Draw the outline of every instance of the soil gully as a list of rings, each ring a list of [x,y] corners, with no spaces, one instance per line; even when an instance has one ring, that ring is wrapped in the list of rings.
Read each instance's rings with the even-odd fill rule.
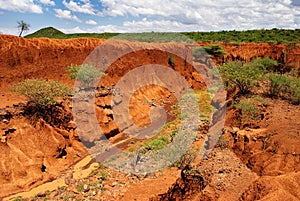
[[[220,139],[217,147],[199,163],[189,170],[182,173],[181,177],[176,182],[166,193],[159,195],[151,200],[239,200],[280,200],[284,197],[288,200],[299,200],[300,196],[299,188],[300,152],[298,144],[300,143],[300,107],[293,105],[281,100],[273,100],[267,99],[269,105],[265,112],[265,118],[251,125],[254,128],[246,128],[242,129],[232,126],[234,123],[233,119],[228,119],[223,135]],[[194,180],[190,181],[185,179],[188,175],[196,173],[197,177],[193,177]],[[202,185],[194,186],[194,182],[200,182]]]
[[[4,197],[24,191],[30,191],[21,195],[29,197],[46,190],[52,190],[66,184],[67,190],[74,193],[82,199],[87,195],[76,191],[76,185],[68,182],[72,174],[73,180],[82,181],[91,171],[99,169],[88,156],[88,152],[79,139],[75,124],[72,120],[71,105],[69,101],[62,102],[45,115],[41,114],[37,116],[26,112],[26,99],[9,92],[11,85],[28,78],[57,79],[73,87],[73,81],[68,78],[66,70],[70,64],[81,64],[94,48],[103,43],[103,39],[89,39],[85,38],[64,40],[45,39],[28,39],[0,34],[0,64],[0,87],[1,95],[0,110],[0,127],[1,131],[0,154],[0,197]],[[167,169],[152,178],[138,179],[131,176],[125,176],[115,171],[107,170],[112,177],[103,183],[105,190],[95,196],[100,199],[113,200],[147,200],[151,197],[155,200],[280,200],[284,197],[288,200],[299,200],[300,174],[300,152],[299,148],[300,126],[300,108],[281,100],[268,100],[270,104],[264,112],[260,121],[254,122],[247,128],[239,129],[234,121],[235,111],[229,108],[227,112],[225,129],[218,147],[212,150],[210,154],[193,166],[182,171],[171,169]],[[124,56],[112,64],[106,71],[107,75],[99,87],[95,99],[96,117],[105,136],[120,149],[127,149],[131,140],[118,126],[115,121],[111,103],[113,86],[121,79],[123,75],[134,67],[150,64],[156,64],[170,67],[179,72],[196,90],[206,88],[204,81],[196,76],[191,65],[175,56],[175,65],[170,66],[167,53],[160,51],[146,49],[143,51],[133,52]],[[240,59],[247,61],[259,56],[266,56],[281,62],[282,66],[293,67],[300,66],[299,54],[300,50],[299,45],[295,45],[288,53],[285,45],[278,45],[243,43],[239,45],[221,43],[228,55],[215,63]],[[149,113],[153,101],[159,99],[166,111],[170,111],[171,106],[177,101],[170,91],[152,86],[139,89],[131,100],[130,105],[133,122],[141,126],[149,125],[150,120]],[[88,141],[92,138],[99,140],[99,136],[89,136]],[[60,190],[54,190],[56,194],[65,194]],[[167,115],[168,122],[173,119],[172,115]],[[172,44],[164,44],[172,49]],[[99,176],[94,178],[94,182],[99,180]],[[128,47],[119,46],[121,50]],[[144,45],[137,42],[135,45]],[[53,196],[58,200],[62,198]]]

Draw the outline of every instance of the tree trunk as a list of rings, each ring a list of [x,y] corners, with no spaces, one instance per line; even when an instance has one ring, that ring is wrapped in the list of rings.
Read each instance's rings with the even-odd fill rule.
[[[23,32],[23,31],[22,29],[19,35],[20,38],[21,36]]]

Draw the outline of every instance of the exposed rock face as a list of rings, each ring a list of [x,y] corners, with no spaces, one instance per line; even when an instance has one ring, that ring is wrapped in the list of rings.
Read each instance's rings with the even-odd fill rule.
[[[46,77],[50,79],[54,78],[70,82],[64,78],[67,73],[66,72],[67,66],[71,64],[81,64],[94,49],[105,41],[104,39],[82,38],[62,40],[58,39],[39,38],[37,39],[24,39],[24,38],[0,34],[0,52],[1,56],[0,61],[1,64],[0,73],[1,88],[6,86],[7,83],[17,82],[26,78],[39,77]],[[245,61],[249,61],[253,58],[258,57],[269,57],[277,60],[287,66],[294,67],[300,66],[300,49],[299,45],[289,46],[284,45],[241,43],[240,45],[236,45],[227,43],[221,43],[227,54],[224,58],[217,61],[217,63],[240,59]],[[153,60],[159,60],[159,55],[153,55]],[[198,43],[201,45],[206,45],[210,43]]]
[[[268,57],[272,59],[276,60],[284,66],[280,67],[297,68],[300,66],[300,61],[299,57],[300,51],[300,44],[290,45],[278,44],[258,43],[260,44],[254,43],[242,43],[237,45],[230,43],[224,43],[220,42],[227,54],[223,57],[218,59],[216,63],[223,63],[221,62],[240,60],[247,62],[254,58],[259,57]],[[199,45],[208,45],[211,43],[199,43]]]
[[[54,121],[44,120],[40,117],[31,116],[25,113],[25,104],[11,108],[1,109],[0,114],[1,141],[0,144],[0,156],[1,160],[0,167],[0,197],[31,188],[44,182],[52,180],[61,174],[62,170],[64,170],[87,154],[87,152],[79,141],[74,128],[68,127],[69,122],[63,117],[71,116],[70,112],[62,106],[56,105],[56,110],[53,114],[56,118]],[[59,123],[59,120],[62,120],[63,124]]]
[[[194,179],[203,178],[202,186],[198,184],[198,188],[193,185],[193,181],[185,181],[186,173],[185,171],[172,187],[164,194],[159,195],[151,200],[238,200],[242,201],[263,200],[280,200],[284,198],[288,200],[299,200],[300,196],[299,188],[300,150],[298,145],[300,141],[300,124],[299,120],[300,110],[299,106],[291,105],[284,101],[280,100],[268,100],[270,105],[266,109],[264,118],[256,123],[253,128],[240,129],[236,127],[225,127],[224,134],[224,138],[220,138],[218,145],[208,156],[203,158],[201,162],[191,169],[197,172],[198,177],[194,177]],[[227,125],[233,123],[234,119],[230,119]]]

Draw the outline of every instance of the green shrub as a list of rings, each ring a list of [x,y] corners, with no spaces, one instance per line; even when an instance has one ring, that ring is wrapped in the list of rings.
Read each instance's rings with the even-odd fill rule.
[[[270,89],[269,94],[273,97],[278,97],[283,96],[284,93],[288,93],[290,90],[291,83],[291,79],[287,76],[289,75],[283,74],[272,73],[269,75],[270,85]]]
[[[201,56],[206,56],[206,54],[210,55],[208,56],[217,57],[215,58],[226,55],[227,54],[224,50],[220,44],[211,44],[211,45],[199,47],[194,47],[192,50],[192,55],[196,58],[203,57]]]
[[[270,90],[269,92],[270,96],[275,97],[280,97],[288,99],[294,104],[300,104],[300,82],[299,78],[291,76],[290,74],[280,74],[272,73],[269,75],[270,85]]]
[[[264,76],[267,71],[267,68],[269,68],[275,65],[277,65],[277,62],[273,60],[266,58],[257,58],[248,63],[249,64],[244,64],[244,63],[240,61],[230,62],[219,67],[219,70],[225,83],[230,86],[234,85],[238,87],[240,91],[240,93],[245,94],[249,93],[254,86],[258,86],[260,81],[264,79]]]
[[[295,77],[293,77],[291,83],[290,89],[289,92],[291,96],[290,95],[290,99],[292,103],[293,104],[298,104],[296,105],[300,104],[300,79]]]
[[[220,44],[210,44],[212,45],[204,46],[203,48],[207,53],[208,54],[214,57],[218,57],[223,56],[227,54]]]
[[[259,68],[253,68],[247,65],[244,65],[242,61],[238,61],[236,62],[230,62],[221,66],[219,69],[223,79],[226,83],[226,85],[230,86],[234,85],[237,86],[242,94],[246,94],[250,92],[251,88],[256,84],[258,83],[257,77],[258,79],[262,73]]]
[[[256,104],[250,99],[243,99],[238,103],[234,105],[234,107],[240,110],[241,118],[242,122],[243,122],[250,119],[255,120],[258,118],[259,110]]]
[[[163,148],[164,148],[165,145],[168,144],[169,141],[168,138],[164,137],[159,137],[161,138],[154,139],[151,141],[145,143],[145,148],[148,150],[159,150]]]
[[[258,57],[259,58],[252,59],[250,63],[248,64],[254,67],[259,68],[264,71],[265,70],[270,70],[274,67],[278,65],[278,62],[275,60],[265,57],[264,58]]]
[[[71,94],[71,90],[64,84],[54,80],[50,80],[48,81],[40,79],[28,79],[13,86],[12,91],[13,91],[25,96],[32,101],[39,105],[46,106],[52,105],[56,103],[58,97],[65,97]]]
[[[97,68],[91,65],[85,64],[81,65],[71,65],[68,70],[68,72],[70,72],[69,76],[71,79],[75,79],[84,83],[85,85],[90,86],[90,83],[94,81],[100,76],[104,75],[104,73],[99,71]]]

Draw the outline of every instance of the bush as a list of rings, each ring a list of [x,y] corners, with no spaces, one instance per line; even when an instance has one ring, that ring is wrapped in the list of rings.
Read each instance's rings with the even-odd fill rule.
[[[295,77],[293,77],[289,74],[280,74],[272,73],[269,75],[270,85],[270,90],[269,92],[270,96],[275,97],[280,97],[288,99],[294,104],[300,104],[300,82],[299,78]]]
[[[230,62],[219,67],[219,70],[223,78],[227,85],[231,86],[234,85],[238,87],[240,91],[240,93],[245,94],[249,93],[254,86],[258,86],[260,81],[264,79],[263,75],[267,72],[266,70],[272,66],[277,65],[277,61],[266,58],[256,58],[249,63],[247,64],[242,63],[244,62],[238,61],[234,62]]]
[[[226,83],[227,86],[232,86],[234,85],[238,87],[240,91],[240,93],[245,94],[249,93],[251,89],[254,85],[258,83],[258,79],[262,73],[259,68],[253,68],[248,65],[244,65],[242,61],[238,61],[236,62],[230,62],[221,66],[219,69],[222,76],[222,77]]]
[[[283,74],[280,74],[272,73],[269,75],[270,85],[270,90],[269,92],[270,96],[275,97],[279,97],[283,95],[283,93],[287,93],[290,89],[289,89],[291,84],[291,80],[287,75]]]
[[[85,85],[90,86],[90,83],[94,81],[100,76],[104,75],[104,73],[99,71],[97,68],[91,65],[85,64],[81,65],[71,65],[68,70],[68,72],[70,72],[69,76],[71,79],[75,79],[84,83]]]
[[[201,56],[206,56],[206,54],[207,54],[213,57],[218,57],[223,56],[227,54],[224,50],[220,44],[211,44],[211,45],[200,47],[194,47],[192,50],[192,55],[196,58],[203,57]]]
[[[54,80],[50,80],[48,81],[40,79],[28,79],[13,86],[12,91],[13,91],[25,96],[32,101],[39,105],[46,106],[52,105],[56,103],[58,97],[65,97],[71,94],[71,90],[64,84]]]
[[[223,56],[227,54],[220,44],[210,44],[212,45],[204,46],[203,48],[208,54],[214,57],[218,57]]]
[[[240,110],[241,118],[242,122],[246,121],[250,119],[254,120],[258,119],[259,110],[256,104],[250,99],[243,99],[238,103],[234,105],[234,107]]]
[[[265,58],[257,57],[259,58],[252,59],[250,64],[248,64],[254,66],[252,67],[260,68],[260,69],[269,71],[270,70],[274,67],[278,66],[278,62],[275,60],[269,58],[263,57]]]

